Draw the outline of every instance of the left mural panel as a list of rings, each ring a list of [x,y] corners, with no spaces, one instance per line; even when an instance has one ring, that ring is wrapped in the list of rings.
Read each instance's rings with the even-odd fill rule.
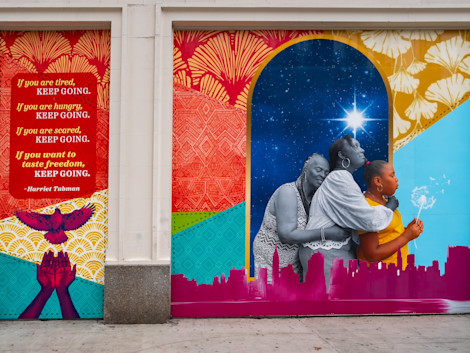
[[[81,31],[0,31],[0,298],[0,319],[69,318],[103,318],[104,266],[107,239],[108,186],[110,50],[110,31],[105,30]]]

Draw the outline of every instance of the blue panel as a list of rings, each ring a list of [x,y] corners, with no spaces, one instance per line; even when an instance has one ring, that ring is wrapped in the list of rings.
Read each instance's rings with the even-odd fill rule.
[[[416,264],[430,266],[433,260],[438,260],[440,264],[446,263],[447,245],[459,245],[470,246],[470,209],[468,205],[470,198],[470,190],[468,180],[470,169],[470,144],[468,140],[468,131],[470,131],[470,102],[466,102],[433,125],[399,150],[394,155],[394,165],[399,181],[399,188],[396,195],[399,199],[403,220],[405,226],[419,211],[419,202],[412,203],[412,196],[414,191],[415,197],[420,192],[427,191],[426,198],[428,208],[421,211],[420,218],[424,221],[425,231],[416,242],[417,250],[411,242],[409,251],[416,254]],[[433,206],[430,200],[435,200]]]

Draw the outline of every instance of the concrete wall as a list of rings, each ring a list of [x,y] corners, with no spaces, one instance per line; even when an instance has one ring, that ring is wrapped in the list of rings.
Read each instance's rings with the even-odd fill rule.
[[[398,28],[449,29],[470,28],[470,2],[463,0],[444,1],[430,0],[397,0],[387,4],[379,0],[346,0],[326,2],[322,0],[262,0],[255,2],[248,0],[172,0],[167,1],[149,0],[95,0],[91,1],[71,0],[1,0],[0,5],[0,29],[30,30],[39,29],[82,29],[111,28],[110,150],[109,169],[109,242],[107,253],[105,297],[105,322],[162,322],[170,316],[171,207],[172,93],[172,29],[345,29]],[[150,308],[152,315],[134,315],[144,305]],[[132,266],[134,272],[122,267]],[[132,300],[129,291],[135,296]]]

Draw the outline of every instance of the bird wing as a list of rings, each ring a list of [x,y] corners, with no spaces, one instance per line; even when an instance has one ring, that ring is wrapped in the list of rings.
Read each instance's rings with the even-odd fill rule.
[[[64,214],[62,223],[63,225],[63,229],[66,231],[74,230],[79,228],[85,224],[93,215],[95,208],[93,205],[88,205],[83,207],[68,214]]]
[[[16,215],[19,220],[26,225],[36,230],[43,231],[47,231],[52,230],[51,215],[37,213],[33,212],[17,211]]]

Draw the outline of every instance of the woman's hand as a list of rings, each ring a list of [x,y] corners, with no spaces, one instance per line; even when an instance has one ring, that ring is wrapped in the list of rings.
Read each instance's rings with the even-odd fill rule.
[[[385,206],[393,211],[395,211],[398,207],[399,203],[397,198],[396,197],[392,195],[393,196],[389,196],[388,199],[387,204],[386,202]]]
[[[337,241],[343,241],[347,238],[351,236],[351,231],[350,229],[342,228],[336,225],[324,229],[325,235],[326,240]]]
[[[76,264],[71,268],[69,257],[67,252],[64,253],[60,251],[57,258],[55,258],[56,265],[55,276],[55,287],[57,291],[66,290],[75,279],[76,273]]]
[[[407,225],[403,234],[408,240],[409,241],[413,240],[419,237],[419,235],[423,232],[424,228],[423,222],[421,220],[414,218],[414,220]]]
[[[50,252],[44,253],[41,265],[37,265],[37,279],[41,287],[41,290],[48,290],[52,292],[55,288],[55,283],[54,278],[55,274],[54,259],[54,254],[51,250]]]

